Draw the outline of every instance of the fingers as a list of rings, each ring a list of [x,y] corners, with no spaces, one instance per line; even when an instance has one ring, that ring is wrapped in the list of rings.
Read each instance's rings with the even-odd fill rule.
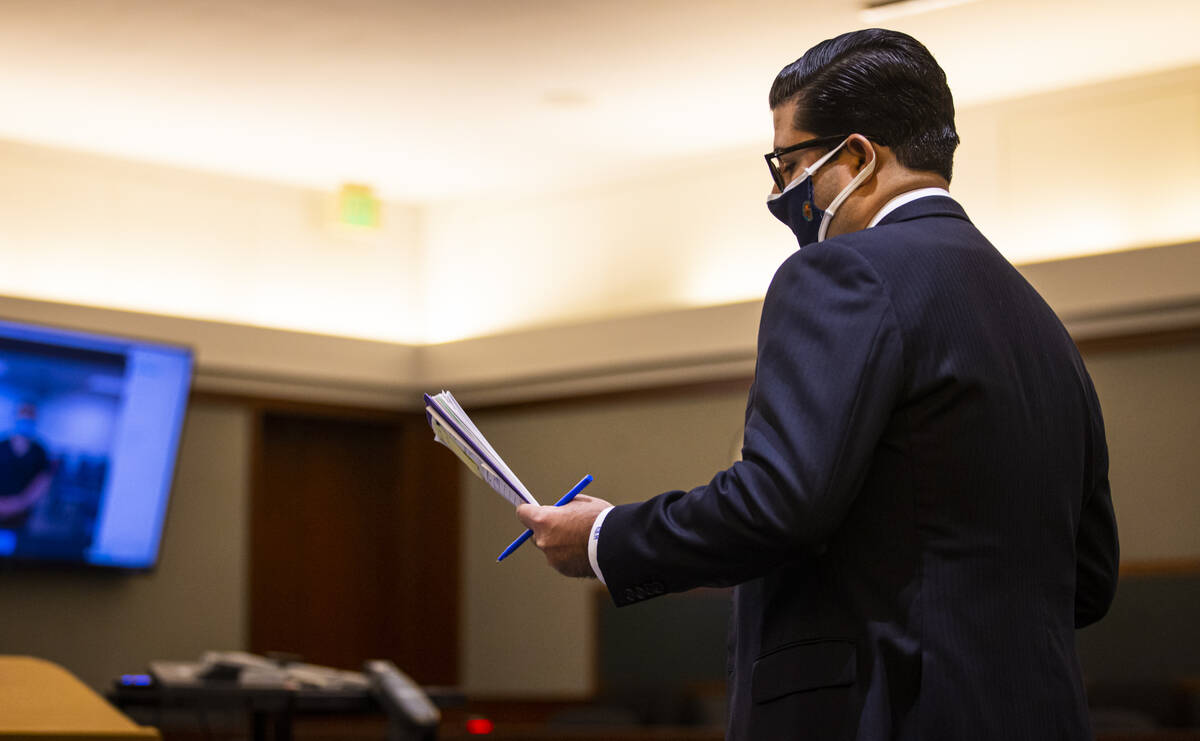
[[[581,506],[585,506],[598,505],[602,508],[610,506],[611,503],[606,500],[588,495],[581,494],[576,496],[573,500],[564,506],[577,508]]]
[[[544,553],[550,566],[564,575],[584,577],[593,576],[587,554],[588,537],[595,517],[609,505],[606,500],[580,495],[573,501],[560,507],[523,504],[517,508],[516,515],[524,526],[533,531],[532,543]]]
[[[541,508],[539,506],[530,504],[523,504],[517,507],[516,512],[518,518],[527,528],[536,530],[535,526],[535,518]]]

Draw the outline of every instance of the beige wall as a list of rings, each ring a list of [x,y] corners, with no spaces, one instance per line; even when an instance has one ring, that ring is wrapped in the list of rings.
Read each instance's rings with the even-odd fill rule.
[[[509,329],[761,298],[776,267],[796,246],[792,236],[769,215],[764,205],[769,183],[761,154],[770,147],[770,132],[764,129],[762,142],[746,148],[679,164],[674,171],[657,171],[619,184],[597,185],[530,198],[497,194],[434,205],[426,211],[427,277],[433,285],[455,287],[459,300],[452,306],[431,302],[426,308],[432,341]],[[1200,239],[1200,69],[1190,69],[964,109],[957,118],[963,144],[957,156],[951,192],[994,243],[1014,264]]]
[[[421,269],[421,213],[416,207],[385,203],[380,231],[368,234],[334,229],[329,214],[332,194],[224,176],[0,141],[0,261],[0,294],[53,301],[400,342],[420,340]]]
[[[1194,240],[1200,235],[1200,212],[1194,206],[1200,188],[1200,71],[1195,68],[1065,90],[966,109],[957,116],[962,141],[955,163],[955,177],[951,189],[977,225],[1014,264]],[[1132,146],[1115,145],[1135,131],[1146,134]]]
[[[689,488],[703,483],[732,461],[740,436],[745,399],[741,391],[709,395],[640,397],[636,400],[526,407],[473,414],[473,419],[539,501],[552,502],[589,472],[596,478],[586,493],[620,503],[635,501],[672,488]],[[565,580],[549,570],[537,549],[526,547],[499,564],[495,557],[522,529],[509,504],[476,479],[464,478],[463,622],[461,628],[463,655],[461,680],[469,692],[490,695],[580,695],[592,690],[594,626],[592,580]]]
[[[250,434],[248,413],[234,406],[193,402],[188,412],[158,570],[145,574],[128,574],[10,569],[0,574],[0,653],[33,655],[56,661],[96,688],[106,687],[120,673],[142,671],[151,659],[190,659],[207,649],[244,647],[246,639],[246,604],[248,465]]]
[[[795,240],[764,208],[770,181],[758,147],[681,164],[675,171],[649,173],[620,183],[590,185],[531,198],[496,197],[432,205],[427,212],[428,279],[431,285],[456,286],[459,303],[447,307],[430,294],[431,341],[449,340],[505,330],[761,298],[777,265],[795,249]]]
[[[28,653],[59,661],[98,688],[118,673],[140,669],[152,658],[191,658],[210,648],[242,648],[246,641],[247,510],[250,418],[241,406],[195,401],[189,409],[160,568],[149,575],[120,576],[104,574],[10,570],[0,575],[0,653]],[[481,411],[475,420],[538,497],[549,500],[587,472],[597,477],[589,492],[620,503],[702,483],[732,459],[739,439],[745,392],[731,387],[723,391],[687,394],[637,395],[626,400],[537,404]],[[477,480],[464,479],[461,647],[463,686],[476,694],[516,696],[573,696],[591,692],[593,676],[593,582],[561,579],[547,569],[539,553],[528,547],[500,565],[494,557],[521,530],[509,506]],[[1193,345],[1096,354],[1087,358],[1105,411],[1112,459],[1111,474],[1125,560],[1200,558],[1200,500],[1194,446],[1200,435],[1200,349]],[[431,444],[431,454],[447,454]]]
[[[519,408],[479,414],[476,422],[535,495],[549,501],[587,471],[597,478],[588,492],[619,504],[701,484],[731,460],[739,440],[745,394],[734,390],[658,400],[651,398],[598,404]],[[499,565],[494,557],[519,530],[508,505],[479,481],[465,480],[463,682],[468,691],[497,696],[584,694],[592,691],[595,634],[592,593],[597,584],[558,578],[535,550],[527,548]],[[1086,359],[1105,413],[1110,449],[1110,474],[1125,563],[1161,559],[1200,559],[1200,468],[1195,454],[1200,432],[1200,345],[1090,354]]]
[[[219,322],[0,296],[0,317],[84,330],[187,345],[195,351],[194,388],[204,391],[393,407],[416,404],[417,348],[405,345],[263,328]]]
[[[1200,560],[1200,461],[1197,456],[1200,439],[1200,344],[1093,354],[1086,359],[1101,402],[1110,450],[1110,479],[1120,532],[1123,563],[1179,559]]]
[[[385,204],[383,229],[371,234],[333,230],[327,213],[331,194],[0,141],[0,261],[0,294],[413,344],[760,298],[778,262],[795,248],[793,239],[764,209],[768,180],[761,156],[771,141],[765,114],[762,139],[737,149],[686,160],[620,182],[578,183],[569,190],[520,196],[498,191],[429,204]],[[958,114],[962,139],[952,191],[1005,255],[1015,262],[1200,240],[1200,67],[968,108]]]

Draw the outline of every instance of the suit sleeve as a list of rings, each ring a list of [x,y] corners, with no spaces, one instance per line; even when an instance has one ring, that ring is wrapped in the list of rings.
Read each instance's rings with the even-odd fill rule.
[[[759,332],[755,381],[747,411],[742,459],[696,490],[667,492],[642,503],[618,506],[607,514],[596,557],[617,605],[701,586],[729,586],[763,575],[786,560],[827,542],[844,518],[863,481],[877,443],[896,403],[903,371],[901,338],[885,287],[867,261],[846,245],[825,243],[797,252],[777,271],[765,298]]]
[[[1108,456],[1103,426],[1094,390],[1088,388],[1093,406],[1093,484],[1088,496],[1084,499],[1076,539],[1076,569],[1075,628],[1082,628],[1098,621],[1107,613],[1114,597],[1118,579],[1119,559],[1119,544],[1108,474]]]

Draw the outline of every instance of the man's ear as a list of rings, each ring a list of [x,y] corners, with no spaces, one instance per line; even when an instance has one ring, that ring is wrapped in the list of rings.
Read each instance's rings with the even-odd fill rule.
[[[853,159],[854,163],[855,173],[857,174],[877,156],[877,152],[866,137],[857,133],[852,135],[848,138],[845,148]]]

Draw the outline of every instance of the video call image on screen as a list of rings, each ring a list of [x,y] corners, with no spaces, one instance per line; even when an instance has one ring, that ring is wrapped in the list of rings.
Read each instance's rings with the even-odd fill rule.
[[[79,563],[137,569],[155,565],[191,376],[191,352],[186,348],[0,321],[0,558],[23,562]]]

